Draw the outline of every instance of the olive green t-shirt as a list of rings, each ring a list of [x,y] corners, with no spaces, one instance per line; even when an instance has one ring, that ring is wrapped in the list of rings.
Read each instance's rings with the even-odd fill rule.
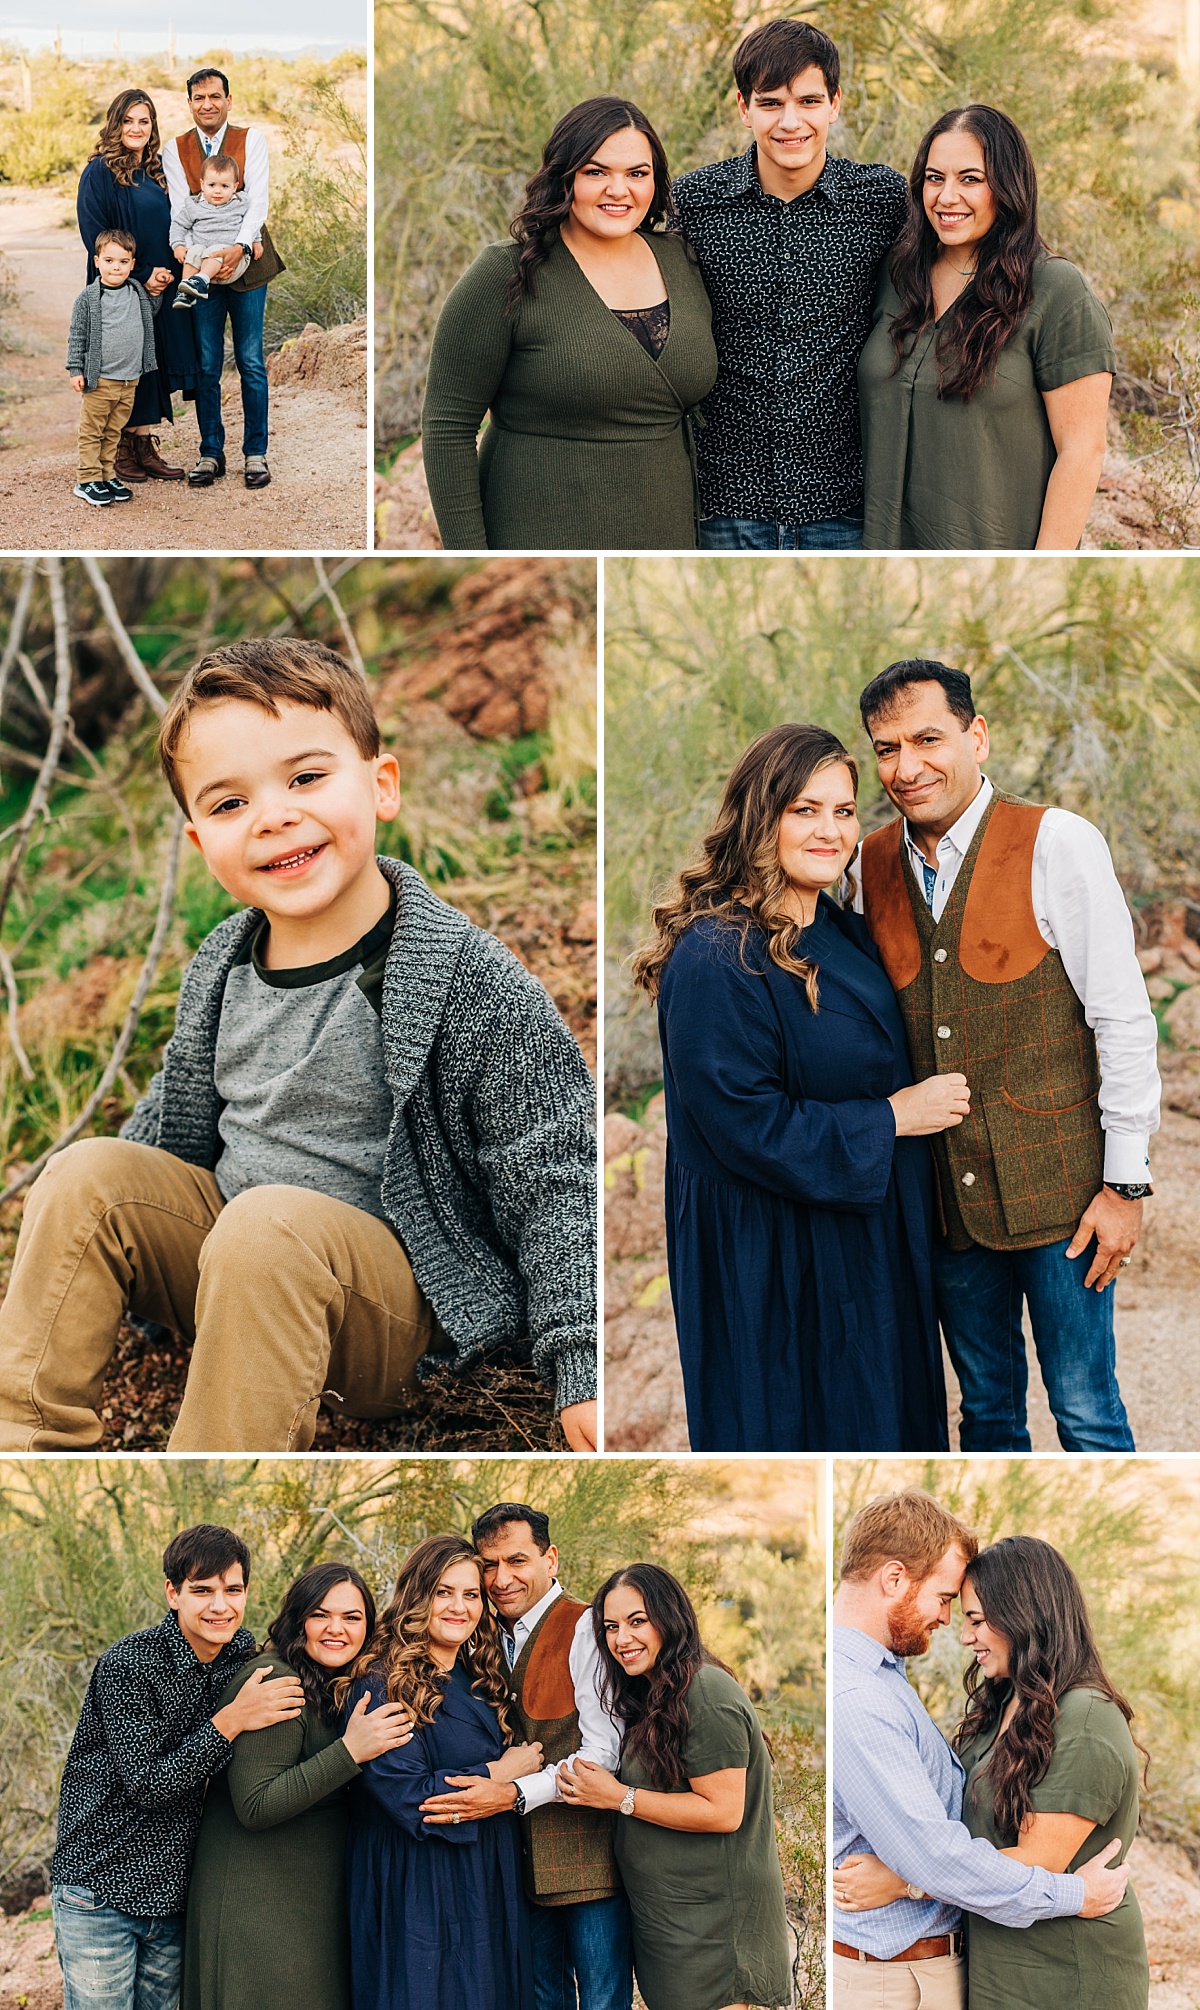
[[[754,1709],[735,1678],[716,1666],[699,1668],[687,1692],[688,1726],[683,1759],[688,1780],[731,1768],[746,1772],[745,1809],[740,1829],[732,1833],[692,1833],[661,1828],[634,1817],[615,1819],[613,1844],[632,1911],[636,1976],[647,2010],[720,2010],[733,2002],[775,2007],[791,2001],[791,1980],[783,1886],[775,1837],[770,1758]],[[625,1785],[651,1786],[641,1767],[623,1758],[618,1774]]]
[[[1077,1916],[1044,1920],[1024,1930],[999,1926],[976,1915],[967,1916],[970,2010],[1147,2010],[1150,1974],[1142,1920],[1132,1884],[1121,1904],[1104,1918],[1085,1920]],[[1031,1796],[1034,1812],[1075,1814],[1096,1824],[1067,1868],[1073,1872],[1119,1837],[1122,1862],[1139,1826],[1138,1759],[1128,1724],[1115,1703],[1089,1690],[1077,1689],[1061,1699],[1050,1768]],[[989,1761],[996,1739],[991,1733],[960,1753],[966,1776],[962,1818],[973,1837],[984,1837],[997,1848],[1011,1847],[1014,1839],[997,1831],[992,1808]]]
[[[902,305],[885,266],[878,287],[872,329],[860,358],[858,376],[864,463],[865,549],[1034,549],[1047,487],[1057,457],[1042,394],[1092,374],[1115,371],[1115,354],[1109,316],[1081,271],[1066,260],[1046,256],[1035,264],[1031,307],[1001,352],[993,379],[968,400],[938,397],[936,344],[942,321],[923,329],[896,371],[890,328]]]

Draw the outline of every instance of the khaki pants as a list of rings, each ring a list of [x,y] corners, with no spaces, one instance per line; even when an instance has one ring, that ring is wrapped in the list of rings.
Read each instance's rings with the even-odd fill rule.
[[[121,432],[132,411],[138,380],[119,380],[101,377],[96,388],[81,395],[78,461],[78,481],[84,483],[111,479],[114,475],[116,455]]]
[[[0,1450],[90,1449],[102,1435],[96,1405],[124,1310],[194,1340],[184,1399],[169,1445],[171,1452],[302,1451],[311,1447],[322,1393],[336,1393],[348,1415],[385,1416],[395,1412],[401,1391],[414,1385],[416,1363],[441,1334],[398,1240],[385,1223],[352,1205],[288,1185],[254,1187],[224,1204],[213,1174],[155,1148],[115,1138],[77,1141],[51,1159],[29,1194],[7,1297],[0,1309]]]
[[[829,2010],[966,2010],[966,1961],[962,1955],[936,1957],[912,1962],[859,1962],[834,1952]]]

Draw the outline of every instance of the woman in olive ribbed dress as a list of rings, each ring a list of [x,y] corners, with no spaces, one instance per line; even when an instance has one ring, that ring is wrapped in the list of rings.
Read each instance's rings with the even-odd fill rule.
[[[1050,254],[1038,228],[1036,171],[1028,146],[1014,122],[992,107],[974,105],[943,114],[922,140],[911,172],[909,217],[879,279],[873,326],[858,363],[864,459],[865,547],[876,549],[1075,549],[1080,542],[1104,461],[1106,418],[1115,360],[1110,319],[1080,269]]]
[[[715,381],[717,366],[708,296],[684,238],[657,229],[672,216],[669,173],[661,143],[640,110],[624,99],[603,96],[574,107],[556,125],[511,231],[515,243],[487,246],[451,292],[441,312],[432,349],[422,424],[423,454],[430,494],[443,544],[447,549],[691,549],[697,542],[691,413]]]
[[[1139,1756],[1130,1728],[1132,1710],[1104,1673],[1080,1586],[1065,1560],[1049,1543],[1021,1535],[1003,1540],[977,1554],[962,1584],[963,1642],[975,1657],[964,1678],[969,1707],[954,1740],[965,1774],[962,1819],[971,1833],[1021,1861],[1057,1872],[1072,1871],[1119,1841],[1115,1862],[1123,1861],[1138,1829]],[[1024,1930],[997,1925],[975,1914],[966,1917],[969,2010],[1148,2010],[1149,1966],[1141,1915],[1132,1883],[1118,1906],[1102,1918],[1065,1917],[1043,1920]],[[902,1896],[907,1886],[872,1857],[837,1875],[851,1889],[851,1909],[868,1909]]]
[[[705,1652],[687,1592],[671,1574],[656,1565],[636,1564],[614,1574],[595,1596],[592,1611],[606,1701],[623,1731],[619,1776],[578,1758],[560,1776],[565,1801],[614,1811],[615,1852],[631,1908],[636,1979],[647,2010],[742,2010],[750,2003],[768,2010],[791,2003],[791,1970],[783,1885],[775,1837],[770,1756],[754,1710],[734,1676]]]
[[[313,1566],[292,1585],[269,1632],[269,1649],[242,1668],[220,1698],[222,1707],[263,1666],[277,1675],[298,1674],[307,1698],[300,1717],[237,1737],[230,1763],[208,1788],[189,1890],[181,1998],[184,2010],[350,2010],[349,1959],[345,1883],[348,1788],[363,1764],[411,1737],[410,1714],[399,1704],[368,1712],[365,1701],[341,1732],[331,1693],[333,1679],[361,1650],[376,1617],[371,1592],[357,1572],[337,1562]]]

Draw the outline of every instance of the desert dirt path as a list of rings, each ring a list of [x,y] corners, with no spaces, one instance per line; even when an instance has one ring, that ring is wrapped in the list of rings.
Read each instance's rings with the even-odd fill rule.
[[[73,497],[79,401],[65,374],[65,352],[71,305],[83,282],[84,270],[72,199],[57,190],[0,190],[0,254],[13,277],[17,299],[1,316],[7,347],[0,370],[0,549],[225,550],[363,549],[368,545],[368,436],[364,401],[349,391],[271,385],[271,487],[251,493],[240,480],[240,399],[236,372],[224,379],[223,402],[231,474],[208,490],[192,490],[179,481],[139,484],[133,502],[97,510]],[[162,428],[161,450],[166,460],[187,467],[200,451],[193,408],[178,401],[176,424]]]

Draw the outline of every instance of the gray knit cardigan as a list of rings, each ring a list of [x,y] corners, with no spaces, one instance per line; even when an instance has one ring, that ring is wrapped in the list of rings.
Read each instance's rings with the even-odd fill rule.
[[[101,373],[102,305],[103,282],[97,277],[77,296],[73,305],[69,330],[66,368],[69,376],[84,376],[86,392],[96,390]],[[159,296],[150,297],[138,280],[130,279],[124,283],[132,287],[139,300],[143,331],[142,374],[157,368],[153,318],[161,304]]]
[[[455,1351],[425,1358],[426,1373],[440,1363],[459,1371],[490,1349],[505,1343],[529,1352],[540,1377],[556,1386],[559,1409],[597,1394],[597,1188],[594,1084],[579,1049],[543,987],[499,941],[433,895],[413,868],[382,856],[379,867],[396,888],[396,923],[384,973],[381,1014],[385,1069],[395,1103],[380,1185],[383,1207]],[[263,917],[247,909],[224,920],[204,941],[184,973],[174,1029],[159,1070],[120,1135],[213,1170],[221,1150],[215,1055],[225,980],[238,954]]]

